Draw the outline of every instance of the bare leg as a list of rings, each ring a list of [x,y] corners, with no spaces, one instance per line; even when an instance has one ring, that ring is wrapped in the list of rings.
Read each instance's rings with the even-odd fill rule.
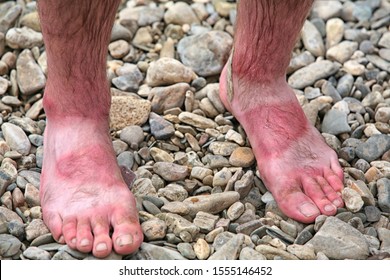
[[[109,122],[110,94],[106,74],[106,64],[107,48],[114,19],[120,0],[40,0],[38,5],[45,43],[48,63],[48,78],[44,98],[44,106],[47,117],[47,123],[45,134],[44,158],[40,193],[44,219],[55,239],[83,252],[91,252],[98,257],[106,257],[113,249],[120,254],[127,254],[136,250],[142,241],[142,233],[138,220],[134,197],[124,182],[117,164],[109,133]]]
[[[312,0],[247,0],[239,2],[234,52],[231,71],[226,66],[221,76],[221,97],[225,105],[243,126],[248,136],[256,156],[259,171],[264,182],[275,198],[282,211],[290,217],[303,222],[312,222],[319,214],[333,215],[343,203],[339,193],[343,187],[343,174],[335,152],[325,144],[320,134],[307,120],[292,90],[286,82],[286,69],[289,63],[291,52],[306,16],[312,4]],[[227,80],[231,72],[232,84]]]

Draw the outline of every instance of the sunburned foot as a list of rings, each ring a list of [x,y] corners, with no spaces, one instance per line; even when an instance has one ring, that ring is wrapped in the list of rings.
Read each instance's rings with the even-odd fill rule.
[[[280,209],[288,216],[296,220],[306,223],[313,222],[319,214],[334,215],[339,207],[344,206],[340,193],[343,187],[343,172],[339,164],[337,155],[331,148],[327,146],[319,132],[308,122],[293,92],[283,78],[267,86],[233,76],[233,100],[228,100],[227,66],[225,67],[220,80],[220,95],[225,106],[236,118],[244,128],[248,137],[257,160],[257,165],[263,182],[273,195]]]
[[[94,256],[101,258],[106,256],[114,250],[118,254],[128,254],[137,250],[143,239],[142,231],[140,227],[134,198],[122,177],[114,153],[106,124],[100,124],[96,121],[79,118],[67,118],[60,120],[48,121],[45,133],[44,160],[42,173],[40,194],[44,220],[56,240],[82,252],[92,252]]]

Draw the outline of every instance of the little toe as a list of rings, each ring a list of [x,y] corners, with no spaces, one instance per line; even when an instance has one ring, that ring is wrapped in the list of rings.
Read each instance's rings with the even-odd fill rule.
[[[78,218],[77,225],[77,238],[76,236],[77,244],[77,249],[81,252],[87,253],[92,251],[93,243],[93,237],[90,222],[91,221],[87,218],[81,217],[83,218]]]
[[[99,258],[103,258],[109,255],[112,250],[112,243],[111,239],[109,235],[110,228],[107,219],[105,219],[101,217],[92,220],[91,225],[92,223],[92,229],[94,237],[93,248],[93,254],[94,256]]]
[[[54,239],[55,240],[59,243],[63,244],[65,243],[65,239],[62,232],[62,227],[63,223],[61,218],[59,214],[53,214],[46,214],[44,215],[44,219],[45,223],[49,229]]]
[[[337,173],[332,169],[330,169],[326,168],[324,171],[324,176],[325,178],[333,189],[337,192],[341,192],[344,187],[343,181]]]
[[[338,208],[342,207],[343,205],[343,201],[340,193],[335,191],[330,185],[326,179],[321,176],[318,176],[316,179],[318,184],[320,185],[324,193],[328,199],[330,201]]]
[[[119,254],[123,255],[132,253],[138,249],[143,240],[143,236],[141,228],[138,221],[137,215],[132,215],[122,212],[118,212],[113,218],[114,232],[112,236],[113,244],[115,251]]]
[[[322,214],[329,215],[333,215],[337,213],[337,208],[328,198],[326,192],[329,192],[331,187],[326,181],[324,182],[320,180],[324,184],[322,187],[318,181],[311,177],[306,177],[302,179],[302,186],[306,195],[313,201],[320,210]]]
[[[67,245],[72,249],[77,249],[77,241],[76,243],[77,237],[77,219],[74,217],[67,217],[63,219],[62,231],[63,233],[64,239]]]

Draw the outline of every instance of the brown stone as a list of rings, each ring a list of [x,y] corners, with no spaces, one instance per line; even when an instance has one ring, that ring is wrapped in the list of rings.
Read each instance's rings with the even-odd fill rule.
[[[231,155],[229,159],[229,163],[234,166],[243,167],[249,167],[255,162],[255,158],[251,148],[245,147],[240,147],[236,149],[235,149]]]

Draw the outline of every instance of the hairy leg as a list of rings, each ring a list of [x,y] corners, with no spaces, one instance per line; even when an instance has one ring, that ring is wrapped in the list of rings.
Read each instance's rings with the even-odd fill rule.
[[[44,219],[55,239],[83,252],[91,252],[98,257],[106,257],[113,249],[120,254],[127,254],[136,250],[142,241],[142,231],[139,224],[134,198],[124,181],[117,163],[109,133],[109,123],[108,119],[111,99],[106,74],[106,64],[107,48],[116,11],[120,0],[40,0],[38,6],[47,55],[48,71],[48,79],[44,95],[44,107],[47,118],[44,143],[44,157],[40,193]]]
[[[262,179],[275,198],[280,208],[287,216],[303,222],[312,222],[319,214],[333,215],[343,203],[339,193],[343,187],[343,174],[335,152],[325,144],[319,132],[309,123],[296,98],[293,91],[286,82],[286,71],[294,45],[313,0],[246,0],[239,3],[233,56],[221,75],[220,92],[223,102],[245,129],[255,154]]]

